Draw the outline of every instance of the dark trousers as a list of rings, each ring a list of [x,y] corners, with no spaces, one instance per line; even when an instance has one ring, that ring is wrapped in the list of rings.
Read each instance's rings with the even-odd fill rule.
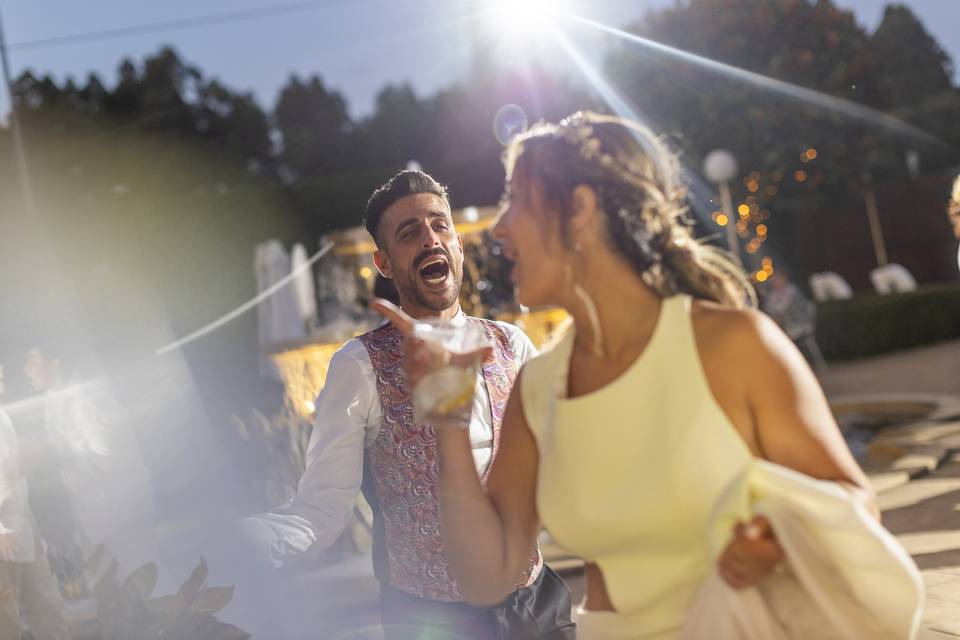
[[[386,586],[381,586],[381,616],[385,640],[526,640],[530,639],[571,640],[575,639],[575,626],[571,619],[571,599],[568,588],[556,573],[545,565],[534,584],[510,594],[504,601],[492,607],[479,607],[457,602],[440,602],[416,597]]]

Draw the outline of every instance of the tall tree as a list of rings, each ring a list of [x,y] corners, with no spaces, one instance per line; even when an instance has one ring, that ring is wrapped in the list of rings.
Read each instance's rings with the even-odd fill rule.
[[[767,236],[756,231],[773,214],[771,240],[783,253],[790,254],[790,225],[807,211],[842,208],[845,200],[859,201],[861,177],[869,171],[878,179],[890,179],[904,173],[903,149],[930,143],[892,132],[870,121],[844,116],[840,111],[800,99],[795,92],[774,90],[766,83],[749,83],[735,72],[726,73],[655,47],[625,42],[613,48],[605,67],[614,84],[648,117],[654,127],[673,136],[693,171],[698,173],[701,160],[711,148],[730,148],[740,160],[742,180],[734,191],[738,202],[749,207],[749,215],[737,230],[757,248]],[[692,0],[665,10],[652,12],[629,30],[642,37],[736,67],[817,91],[829,98],[840,98],[874,107],[884,107],[878,96],[887,92],[878,81],[887,71],[871,56],[870,37],[856,22],[852,12],[838,8],[832,0]],[[937,74],[927,84],[943,86]],[[905,49],[914,46],[910,41],[899,43]]]
[[[274,111],[275,122],[282,136],[283,146],[281,158],[285,165],[299,176],[309,176],[342,168],[344,159],[350,157],[350,151],[353,146],[353,126],[350,120],[345,99],[337,92],[326,88],[319,76],[313,76],[303,82],[294,74],[282,90]]]
[[[952,63],[949,56],[929,33],[918,18],[905,5],[891,5],[886,7],[883,20],[869,40],[868,47],[877,71],[875,81],[879,108],[891,109],[918,104],[952,90]]]
[[[953,64],[949,56],[908,7],[901,5],[891,5],[886,8],[883,20],[868,43],[875,70],[875,90],[878,106],[890,111],[960,149],[960,90],[952,84]]]
[[[377,94],[374,114],[361,124],[366,160],[379,166],[385,165],[402,166],[412,159],[429,166],[434,163],[433,143],[435,134],[436,112],[434,101],[420,99],[409,84],[386,86]]]

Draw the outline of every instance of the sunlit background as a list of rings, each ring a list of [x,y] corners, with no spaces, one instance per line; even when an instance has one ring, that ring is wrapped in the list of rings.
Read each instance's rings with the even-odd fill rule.
[[[262,638],[311,637],[310,628],[347,629],[376,625],[367,513],[359,503],[355,523],[334,550],[272,576],[252,558],[245,574],[225,552],[235,520],[289,499],[302,471],[314,402],[334,350],[379,321],[365,309],[376,285],[371,240],[359,226],[363,205],[374,188],[403,167],[421,167],[448,185],[466,248],[462,304],[469,313],[517,322],[540,345],[564,319],[558,309],[519,309],[510,290],[507,266],[486,233],[503,188],[502,145],[530,124],[587,109],[632,117],[660,132],[680,157],[689,187],[690,219],[700,237],[734,252],[777,318],[814,366],[865,465],[875,426],[948,415],[949,398],[960,392],[960,275],[946,208],[952,180],[960,171],[960,7],[952,0],[736,0],[558,1],[388,0],[95,2],[0,0],[7,82],[0,94],[0,354],[7,389],[0,399],[31,459],[27,472],[32,501],[77,637],[98,638],[95,578],[116,557],[120,579],[150,561],[157,566],[138,575],[160,595],[177,591],[203,555],[212,573],[194,573],[196,585],[237,585],[232,595],[212,590],[220,617]],[[782,304],[787,285],[804,300],[802,308]],[[101,542],[106,561],[83,565]]]

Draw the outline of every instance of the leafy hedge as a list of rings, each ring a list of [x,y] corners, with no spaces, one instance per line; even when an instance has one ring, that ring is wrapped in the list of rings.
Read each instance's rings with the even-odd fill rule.
[[[825,303],[818,305],[817,324],[817,340],[827,360],[841,360],[867,357],[953,339],[960,339],[960,284],[928,285],[909,293],[885,295],[864,295],[848,300]]]

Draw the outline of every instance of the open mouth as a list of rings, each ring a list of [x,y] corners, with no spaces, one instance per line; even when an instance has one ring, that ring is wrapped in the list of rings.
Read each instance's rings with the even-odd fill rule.
[[[418,271],[421,277],[426,284],[431,286],[435,286],[445,283],[450,271],[449,265],[444,257],[436,256],[426,260]]]

